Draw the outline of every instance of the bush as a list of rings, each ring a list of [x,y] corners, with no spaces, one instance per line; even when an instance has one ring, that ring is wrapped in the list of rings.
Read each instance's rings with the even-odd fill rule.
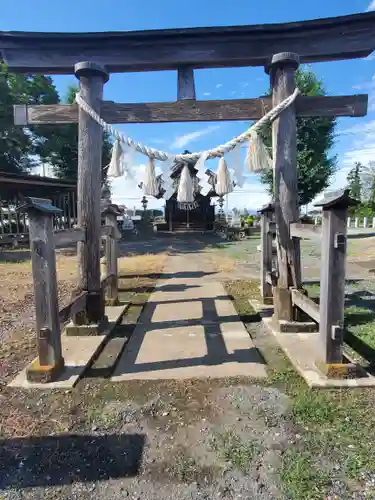
[[[301,220],[302,223],[310,224],[314,224],[314,218],[308,215],[303,215],[305,216],[302,216],[300,220]]]

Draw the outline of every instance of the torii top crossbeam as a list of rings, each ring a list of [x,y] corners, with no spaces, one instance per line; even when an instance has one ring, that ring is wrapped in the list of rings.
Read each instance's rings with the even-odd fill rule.
[[[251,66],[264,66],[273,54],[280,52],[294,52],[299,54],[301,63],[329,61],[365,57],[375,49],[375,12],[364,13],[338,17],[279,24],[158,30],[126,32],[77,33],[54,33],[0,32],[0,49],[2,57],[11,71],[30,73],[59,74],[73,74],[74,64],[80,61],[93,61],[106,67],[108,72],[129,72],[177,69],[183,65],[188,65],[194,68],[209,68]]]

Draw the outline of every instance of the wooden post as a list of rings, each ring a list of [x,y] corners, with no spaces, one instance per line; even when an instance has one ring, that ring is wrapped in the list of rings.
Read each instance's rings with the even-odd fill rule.
[[[321,359],[317,360],[324,365],[335,364],[341,364],[343,361],[342,357],[344,317],[345,281],[347,226],[347,219],[348,207],[357,204],[356,200],[350,199],[349,190],[327,196],[316,206],[321,206],[323,210],[322,221],[322,239],[320,303],[320,317],[319,330],[322,349]]]
[[[267,273],[272,272],[272,235],[269,229],[269,223],[271,222],[274,211],[274,207],[271,203],[264,206],[259,212],[261,215],[261,221],[260,219],[261,227],[261,272],[260,277],[261,287],[261,295],[264,302],[270,302],[272,299],[272,285],[267,280]]]
[[[171,202],[169,205],[169,231],[172,232],[173,230],[173,206]]]
[[[177,97],[178,101],[189,100],[195,100],[196,96],[194,78],[194,67],[185,66],[185,67],[178,68],[178,86]]]
[[[117,250],[117,239],[115,235],[118,231],[117,226],[117,216],[122,213],[116,205],[110,205],[102,214],[105,218],[105,222],[106,226],[112,227],[113,231],[111,235],[106,238],[105,252],[106,262],[106,270],[107,276],[112,275],[113,277],[107,287],[106,293],[107,291],[106,297],[108,305],[118,305],[119,302],[118,297],[118,273]]]
[[[273,122],[272,131],[274,174],[274,188],[275,218],[277,230],[278,278],[277,286],[274,290],[275,319],[284,320],[293,320],[293,309],[289,287],[301,288],[300,244],[299,239],[290,239],[289,228],[290,223],[299,221],[299,207],[298,198],[296,144],[296,114],[294,104],[292,104]],[[275,54],[266,70],[270,74],[271,84],[273,90],[272,103],[274,107],[295,91],[295,83],[294,74],[299,65],[299,55],[290,52]]]
[[[78,285],[79,291],[88,291],[86,310],[75,316],[74,321],[77,325],[98,324],[104,319],[104,298],[101,290],[100,273],[100,240],[101,210],[100,206],[101,190],[102,147],[103,135],[102,127],[98,124],[80,108],[79,112],[78,181],[77,193],[78,203],[78,226],[86,230],[86,242],[78,242],[79,279]],[[80,95],[96,112],[100,113],[101,103],[104,83],[108,81],[108,75],[104,68],[92,62],[83,62],[75,65],[74,69],[76,77],[80,80]]]
[[[26,203],[19,209],[28,213],[30,243],[36,320],[38,360],[30,365],[27,371],[27,377],[29,381],[38,382],[49,382],[55,379],[61,372],[64,367],[64,360],[62,354],[57,285],[53,224],[53,215],[62,212],[58,208],[54,207],[49,200],[34,198],[27,198]]]

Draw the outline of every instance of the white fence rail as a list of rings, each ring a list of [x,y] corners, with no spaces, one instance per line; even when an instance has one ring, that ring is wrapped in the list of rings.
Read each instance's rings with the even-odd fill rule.
[[[357,217],[348,217],[347,220],[347,227],[350,228],[363,228],[367,229],[371,228],[375,229],[375,217],[371,218],[365,217],[361,218]],[[321,225],[322,221],[322,218],[318,216],[317,215],[314,219],[314,224],[317,225]]]

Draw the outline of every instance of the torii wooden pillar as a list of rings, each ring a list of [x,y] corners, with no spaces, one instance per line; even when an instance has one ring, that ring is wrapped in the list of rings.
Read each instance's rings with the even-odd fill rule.
[[[375,12],[275,25],[238,26],[115,33],[24,33],[0,32],[0,52],[9,70],[22,73],[71,74],[74,66],[81,85],[82,95],[107,123],[138,123],[231,120],[256,120],[294,90],[294,72],[299,62],[308,63],[366,57],[375,49]],[[299,288],[301,280],[299,260],[299,244],[289,239],[289,223],[299,219],[296,183],[296,116],[365,116],[367,111],[367,95],[353,96],[318,97],[300,96],[273,124],[276,200],[276,218],[278,225],[279,280],[275,293],[275,307],[278,319],[293,319],[288,289],[290,285]],[[79,199],[80,222],[86,230],[87,242],[80,244],[80,286],[91,294],[84,316],[76,319],[84,323],[97,323],[103,316],[103,302],[98,284],[100,277],[99,254],[100,182],[99,173],[102,133],[100,127],[75,105],[15,106],[15,125],[80,123]],[[270,54],[275,54],[269,67],[273,89],[272,104],[270,98],[217,101],[195,101],[194,69],[254,66],[266,66]],[[110,72],[124,72],[177,70],[179,84],[177,102],[121,104],[101,101],[103,85],[108,78],[104,66]],[[77,64],[81,59],[91,62]]]
[[[80,108],[78,123],[78,184],[77,188],[78,210],[78,225],[85,230],[85,241],[78,243],[78,290],[88,292],[86,310],[78,314],[74,319],[75,324],[79,325],[98,324],[104,319],[104,296],[101,288],[100,263],[101,189],[101,168],[103,132],[102,127]],[[82,62],[75,65],[74,72],[80,83],[80,93],[82,97],[96,112],[100,113],[103,91],[103,86],[109,79],[106,69],[92,62]]]
[[[277,286],[273,290],[275,317],[279,320],[293,320],[293,310],[289,286],[300,289],[301,283],[300,240],[295,238],[291,239],[289,229],[290,223],[298,222],[300,217],[299,210],[297,164],[297,147],[296,143],[297,137],[295,104],[292,104],[272,123],[273,164],[274,168],[274,208],[277,236],[278,271]],[[266,70],[270,75],[273,107],[277,105],[294,92],[295,88],[295,79],[294,74],[299,65],[299,55],[292,53],[280,53],[273,56],[269,65]]]

